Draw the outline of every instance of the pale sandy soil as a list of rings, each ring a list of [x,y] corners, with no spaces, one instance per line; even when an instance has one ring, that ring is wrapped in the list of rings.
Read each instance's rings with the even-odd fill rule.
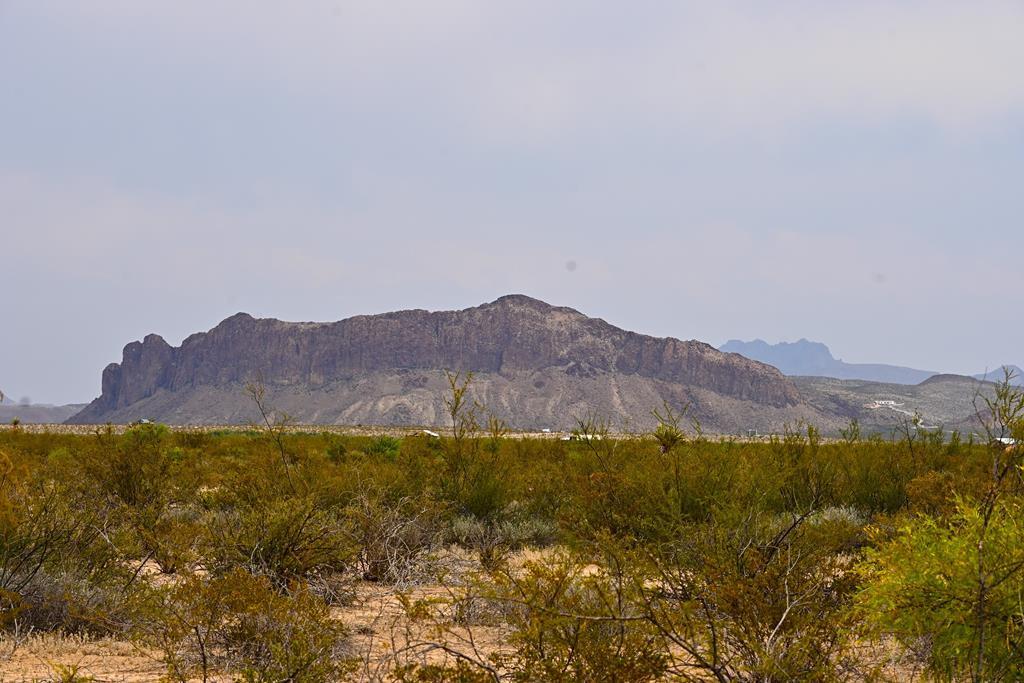
[[[0,681],[7,683],[59,680],[61,666],[67,671],[76,669],[81,677],[92,676],[96,682],[138,683],[145,681],[157,681],[165,670],[156,657],[141,651],[129,643],[108,639],[86,639],[48,634],[30,636],[17,645],[9,638],[0,639]]]
[[[437,664],[454,663],[453,658],[437,645],[444,645],[484,660],[507,647],[504,629],[475,625],[471,630],[460,628],[439,633],[427,624],[407,619],[400,601],[394,592],[382,586],[362,586],[357,591],[357,596],[352,605],[337,611],[337,617],[350,627],[353,654],[363,663],[353,677],[353,681],[388,681],[388,672],[397,666],[411,664]],[[449,593],[438,585],[414,589],[408,595],[409,600],[445,599]]]

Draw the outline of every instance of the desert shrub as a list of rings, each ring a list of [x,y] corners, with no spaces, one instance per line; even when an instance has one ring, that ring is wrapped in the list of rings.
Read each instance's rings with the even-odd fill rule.
[[[769,447],[772,469],[776,476],[775,499],[765,498],[765,504],[779,511],[791,512],[826,506],[836,502],[835,496],[836,484],[840,474],[836,460],[826,447],[822,446],[820,433],[811,426],[800,428],[787,429],[782,437],[772,439]]]
[[[518,506],[511,505],[500,518],[480,519],[466,515],[458,516],[452,520],[450,528],[451,539],[460,545],[477,553],[478,559],[485,568],[492,569],[504,561],[508,554],[527,546],[543,547],[549,545],[556,537],[557,529],[551,522],[524,513]]]
[[[413,664],[400,667],[393,672],[394,680],[398,683],[492,683],[498,679],[496,675],[489,670],[460,659],[454,664],[449,665],[437,664]]]
[[[129,429],[121,437],[109,436],[99,439],[96,448],[84,450],[78,454],[84,474],[97,485],[99,494],[131,507],[163,503],[171,496],[172,468],[173,459],[169,456],[170,432],[164,425],[144,424]]]
[[[955,477],[951,472],[940,472],[932,470],[916,477],[907,483],[906,490],[908,501],[908,510],[932,516],[940,515],[944,516],[954,512],[956,504],[956,494],[954,485]]]
[[[82,672],[80,665],[74,664],[58,664],[51,665],[51,670],[49,680],[52,683],[94,683],[95,677]]]
[[[861,615],[873,636],[892,635],[909,651],[917,654],[936,677],[949,680],[1018,680],[1024,677],[1024,618],[1020,598],[1024,590],[1024,525],[1020,522],[1024,506],[1018,498],[998,504],[987,522],[981,508],[961,500],[948,523],[929,516],[918,516],[898,531],[897,535],[869,552],[859,569],[865,581],[857,601]]]
[[[62,448],[56,449],[49,454],[48,460],[55,473],[74,473],[79,496],[89,499],[90,507],[103,507],[110,540],[126,558],[141,561],[153,560],[164,573],[174,573],[187,564],[196,560],[195,541],[199,534],[193,502],[203,472],[197,460],[176,444],[178,440],[164,425],[145,424],[132,427],[119,437],[108,431],[98,434],[92,442],[72,451]]]
[[[205,681],[215,672],[235,673],[243,681],[336,681],[352,666],[344,661],[344,627],[331,619],[328,606],[300,586],[282,594],[264,577],[253,576],[241,570],[234,570],[222,576],[211,578],[189,575],[176,585],[155,591],[151,597],[146,620],[136,632],[136,638],[144,645],[162,651],[169,679],[184,682],[198,677]]]
[[[417,578],[426,555],[437,546],[441,538],[442,510],[428,499],[406,499],[391,503],[371,494],[364,494],[348,509],[347,516],[359,547],[356,561],[362,578],[371,581],[381,581],[394,584],[406,584]]]
[[[348,447],[344,439],[339,438],[332,434],[325,434],[326,445],[325,448],[325,454],[332,463],[337,464],[341,463],[348,452]]]
[[[444,399],[451,426],[451,437],[440,440],[438,451],[438,494],[458,512],[483,519],[497,515],[510,501],[510,489],[508,483],[510,464],[500,456],[504,436],[507,432],[506,425],[492,416],[488,419],[486,433],[482,425],[484,409],[479,404],[470,402],[468,393],[473,374],[446,373],[451,393]]]
[[[567,442],[554,440],[510,439],[504,442],[502,456],[516,465],[507,469],[505,474],[515,504],[521,507],[524,514],[540,519],[547,520],[554,525],[564,508],[572,503],[573,492],[567,479],[570,475],[566,455]]]
[[[164,574],[174,574],[187,568],[199,560],[199,542],[204,530],[196,510],[188,508],[173,509],[151,520],[145,520],[137,526],[140,541],[147,557],[151,559]]]
[[[594,562],[566,551],[558,551],[519,567],[503,565],[494,571],[464,576],[446,599],[403,600],[409,620],[433,624],[426,632],[432,639],[410,641],[409,648],[420,655],[416,664],[396,667],[395,679],[406,681],[597,681],[658,681],[667,672],[668,656],[659,646],[659,633],[639,610],[643,605],[634,599],[636,582],[626,562]],[[502,627],[503,648],[486,656],[476,648],[472,630],[479,626]],[[440,651],[445,661],[426,665],[423,654]],[[452,648],[451,642],[465,646]]]
[[[372,440],[363,451],[368,455],[392,459],[398,456],[400,450],[401,442],[398,438],[382,435]]]
[[[203,541],[202,555],[209,568],[216,573],[224,574],[238,568],[269,577],[277,586],[284,587],[292,581],[305,579],[319,574],[343,572],[354,559],[357,551],[351,530],[336,511],[324,508],[314,495],[297,498],[276,498],[240,503],[236,506],[213,511],[204,518],[207,534]]]
[[[664,648],[681,656],[673,659],[673,671],[699,670],[720,680],[755,681],[818,681],[835,679],[846,655],[847,627],[844,617],[855,585],[842,554],[835,552],[850,543],[835,532],[846,524],[840,519],[838,526],[826,518],[817,528],[806,522],[810,515],[782,518],[756,511],[733,511],[731,520],[724,511],[717,523],[693,528],[679,543],[649,555],[648,578],[637,585],[643,612],[664,639]]]
[[[130,628],[135,621],[134,600],[141,584],[131,580],[131,575],[118,567],[111,570],[86,569],[81,567],[67,566],[35,573],[18,595],[15,611],[12,616],[16,618],[21,629],[97,635],[121,634]]]
[[[856,508],[849,506],[833,506],[814,511],[808,518],[808,522],[812,525],[819,526],[824,525],[837,524],[845,526],[850,529],[859,529],[867,525],[868,520],[864,514]]]
[[[823,454],[834,462],[838,474],[827,504],[851,506],[868,514],[893,513],[906,506],[906,483],[916,475],[912,461],[899,445],[876,438],[872,440],[835,444],[822,447]]]
[[[959,656],[946,670],[933,662],[932,675],[971,676],[969,655],[955,654],[982,636],[985,678],[1020,674],[999,664],[1000,648],[1014,653],[1021,619],[1013,615],[1009,595],[1018,588],[1012,530],[1024,481],[1008,444],[970,441],[912,428],[895,439],[865,438],[851,430],[843,441],[828,443],[809,429],[793,430],[766,444],[719,440],[673,428],[670,415],[655,435],[614,438],[598,420],[583,420],[574,441],[506,438],[503,426],[470,400],[456,377],[449,405],[452,429],[442,437],[387,438],[294,432],[273,419],[253,432],[170,434],[158,426],[140,426],[119,437],[111,427],[87,436],[0,430],[0,558],[0,627],[115,633],[146,623],[147,638],[163,638],[181,650],[182,676],[197,674],[202,633],[212,633],[210,668],[229,667],[234,676],[288,675],[261,665],[279,652],[304,652],[287,634],[258,635],[273,629],[231,595],[253,586],[266,614],[307,600],[320,611],[351,596],[358,576],[402,589],[448,567],[452,601],[431,617],[451,639],[413,650],[423,665],[393,672],[402,680],[646,680],[652,677],[733,680],[830,680],[848,672],[850,641],[895,637],[904,648],[920,648],[923,658]],[[955,502],[987,498],[995,469],[1003,472],[983,563],[983,601],[968,593],[969,553],[978,554],[978,523]],[[461,639],[475,626],[513,634],[497,659],[475,653]],[[434,549],[451,541],[476,552],[485,570],[469,579],[461,561]],[[153,614],[154,603],[191,615],[172,629]],[[561,543],[524,567],[517,549]],[[1008,423],[1009,392],[989,421]],[[944,586],[951,601],[934,608],[926,601]],[[200,597],[216,610],[203,627]],[[875,547],[862,571],[852,572],[867,547]],[[851,595],[860,588],[859,608],[850,610]],[[190,585],[193,597],[172,591]],[[154,566],[173,576],[153,577]],[[985,628],[977,628],[980,601]]]
[[[179,431],[174,434],[174,441],[180,446],[189,449],[204,449],[209,445],[214,437],[204,431],[189,430],[187,431]]]
[[[72,631],[110,632],[123,626],[128,617],[124,606],[132,581],[115,548],[107,542],[103,510],[89,505],[73,487],[38,478],[37,473],[15,466],[9,457],[0,452],[0,589],[2,608],[0,625],[11,625],[16,619],[20,627],[41,630],[62,629]]]
[[[354,534],[343,508],[345,497],[338,494],[335,476],[339,468],[324,457],[321,439],[275,434],[275,439],[249,438],[215,460],[219,466],[209,475],[216,485],[203,488],[195,503],[200,515],[198,522],[205,528],[197,548],[202,564],[218,575],[238,568],[270,577],[274,584],[282,588],[295,580],[307,580],[343,572],[351,566],[357,550]]]
[[[587,540],[605,531],[618,535],[625,536],[638,535],[638,527],[654,526],[648,523],[649,517],[636,514],[650,505],[645,503],[643,481],[629,476],[618,468],[604,469],[605,463],[594,460],[591,453],[577,446],[572,448],[567,456],[572,479],[569,487],[574,495],[559,511],[560,523],[563,528],[572,529],[575,534]]]
[[[511,630],[508,640],[514,651],[500,657],[501,666],[510,672],[510,679],[520,681],[551,680],[591,681],[595,680],[648,681],[659,679],[666,672],[667,656],[658,646],[658,632],[644,619],[631,593],[633,584],[623,565],[590,566],[563,553],[542,561],[527,563],[521,571],[504,570],[491,575],[491,582],[481,590],[488,600],[506,604],[506,621]]]
[[[762,506],[765,490],[770,491],[778,486],[774,472],[752,471],[746,446],[732,443],[714,443],[698,437],[676,445],[671,451],[653,456],[643,452],[632,454],[626,472],[630,480],[635,481],[615,492],[611,500],[619,500],[621,509],[615,526],[624,534],[646,543],[659,544],[672,541],[693,524],[702,524],[710,521],[723,500],[756,502]]]
[[[1009,371],[990,397],[976,397],[977,412],[990,442],[984,459],[989,469],[985,491],[979,498],[958,497],[955,513],[945,520],[920,514],[869,553],[860,570],[866,583],[857,600],[865,621],[875,634],[890,634],[925,661],[931,672],[942,679],[1013,680],[1024,678],[1024,611],[1021,601],[1024,586],[1024,528],[1019,520],[1024,509],[1024,451],[1018,444],[1024,440],[1024,392],[1012,385]],[[1008,447],[1000,439],[1008,437],[1019,443]]]

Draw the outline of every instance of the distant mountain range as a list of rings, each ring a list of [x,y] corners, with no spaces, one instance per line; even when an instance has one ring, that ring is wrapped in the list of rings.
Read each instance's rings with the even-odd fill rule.
[[[86,404],[54,405],[30,404],[26,405],[4,402],[0,407],[0,424],[9,424],[12,420],[16,419],[25,424],[60,424],[84,408]]]
[[[834,358],[825,345],[804,340],[790,344],[731,341],[720,350],[701,342],[649,336],[620,329],[600,319],[520,295],[510,295],[476,307],[453,311],[407,310],[322,323],[258,319],[240,312],[208,331],[194,334],[175,347],[154,333],[124,347],[122,361],[103,370],[101,396],[67,419],[67,423],[125,423],[144,418],[177,425],[246,423],[259,417],[245,384],[260,380],[269,405],[304,424],[430,426],[445,425],[446,370],[474,372],[469,396],[514,428],[568,430],[588,416],[607,421],[612,428],[651,429],[654,409],[686,406],[707,432],[723,434],[776,433],[801,424],[812,424],[831,435],[854,419],[870,432],[885,433],[916,415],[928,426],[967,430],[978,429],[972,397],[993,388],[972,378],[880,364],[848,364]],[[30,416],[19,406],[22,420],[58,421],[60,414]]]
[[[1010,383],[1020,386],[1024,386],[1024,371],[1019,366],[1008,364],[1009,365],[1000,366],[993,370],[983,373],[972,375],[973,379],[979,379],[996,382],[1001,382],[1004,378],[1004,370],[1009,370],[1013,376]]]
[[[882,383],[916,385],[930,378],[943,373],[885,364],[847,363],[834,357],[825,344],[801,339],[796,342],[785,342],[771,344],[759,339],[751,341],[731,340],[722,345],[719,350],[738,354],[774,366],[787,376],[827,377],[837,379],[862,380]],[[990,381],[1000,381],[1003,377],[1002,367],[987,372],[971,375],[972,379],[986,379]],[[1024,384],[1024,372],[1014,364],[1006,366],[1016,374],[1015,384]]]

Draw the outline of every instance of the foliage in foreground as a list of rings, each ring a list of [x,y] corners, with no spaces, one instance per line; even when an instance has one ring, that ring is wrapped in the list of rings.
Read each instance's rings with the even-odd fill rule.
[[[156,590],[149,600],[148,620],[140,625],[138,635],[141,642],[163,653],[169,678],[183,682],[199,678],[205,682],[213,671],[236,671],[244,681],[290,681],[299,682],[336,680],[352,667],[342,658],[345,629],[331,618],[328,606],[300,585],[286,594],[276,591],[269,580],[237,569],[221,577],[205,578],[192,575],[174,586]]]
[[[581,422],[577,440],[516,439],[467,398],[465,379],[452,375],[449,435],[376,438],[288,432],[264,405],[265,428],[247,433],[175,433],[155,424],[82,436],[0,432],[0,628],[9,633],[56,631],[129,637],[160,654],[173,681],[229,675],[245,680],[322,681],[385,675],[408,681],[658,680],[801,681],[899,679],[906,669],[887,667],[888,658],[862,654],[859,644],[894,642],[903,664],[940,680],[1014,680],[1020,678],[1024,627],[1021,451],[1003,442],[908,428],[890,438],[864,438],[852,427],[840,441],[825,442],[814,429],[795,429],[764,443],[713,441],[680,426],[681,411],[659,410],[660,426],[653,435],[612,438],[596,421]],[[360,581],[384,584],[402,596],[415,631],[376,668],[357,664],[352,637],[332,615]],[[981,407],[986,435],[1023,439],[1024,398],[1007,384]],[[436,575],[449,545],[459,546],[477,561],[474,572]],[[445,599],[416,600],[402,592],[440,579]],[[472,634],[482,629],[500,635],[500,647],[483,650]],[[523,562],[517,551],[546,547]]]
[[[983,534],[984,514],[975,507],[963,503],[949,520],[920,517],[899,530],[895,537],[868,551],[864,568],[864,588],[858,600],[868,623],[879,631],[895,634],[904,646],[921,654],[938,676],[953,679],[967,672],[979,680],[1019,680],[1024,678],[1024,606],[1020,600],[1024,592],[1024,529],[1020,518],[1024,510],[1019,500],[999,505]],[[983,540],[986,553],[979,564],[978,545]]]

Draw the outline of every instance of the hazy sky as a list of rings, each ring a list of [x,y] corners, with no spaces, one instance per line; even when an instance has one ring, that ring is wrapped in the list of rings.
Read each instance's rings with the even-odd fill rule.
[[[174,344],[240,310],[290,320],[327,320],[404,308],[462,309],[515,291],[574,308],[634,331],[721,343],[729,338],[821,339],[846,361],[892,363],[971,373],[1005,362],[1024,364],[1024,2],[785,2],[391,1],[0,0],[0,283],[5,297],[0,325],[0,389],[41,402],[86,401],[99,394],[101,371],[127,343],[155,331]]]

